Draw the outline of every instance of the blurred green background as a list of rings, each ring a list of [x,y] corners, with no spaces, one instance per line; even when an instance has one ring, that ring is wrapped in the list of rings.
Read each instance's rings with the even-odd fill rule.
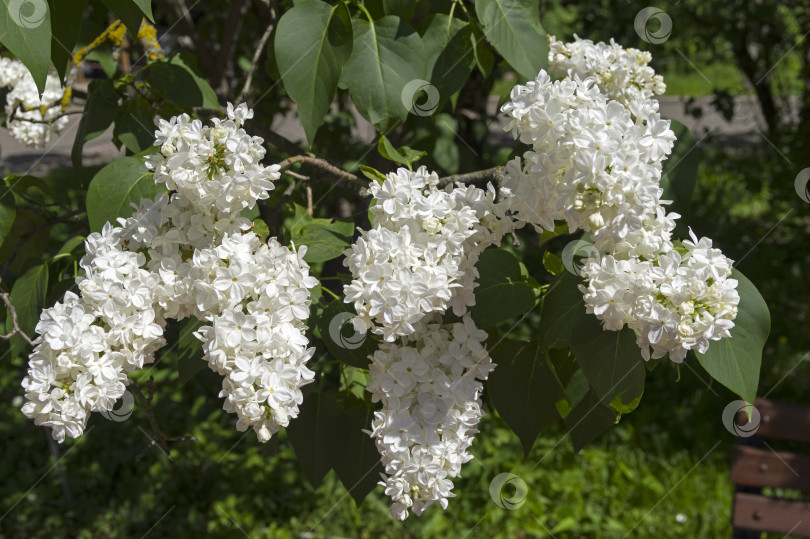
[[[0,535],[4,537],[494,537],[729,537],[733,487],[729,480],[730,451],[736,439],[721,424],[721,410],[736,397],[693,365],[665,364],[648,376],[646,394],[639,408],[577,455],[559,425],[544,432],[526,457],[516,436],[490,411],[472,448],[475,459],[465,466],[447,511],[435,507],[403,523],[390,519],[383,490],[378,487],[358,508],[331,471],[319,489],[311,488],[283,431],[265,446],[235,430],[233,417],[221,411],[218,376],[206,369],[180,382],[176,350],[165,351],[154,368],[137,379],[155,378],[153,409],[168,436],[193,435],[200,440],[172,443],[169,456],[150,444],[151,430],[139,405],[125,422],[113,422],[95,413],[83,438],[55,447],[45,429],[36,427],[19,412],[26,358],[0,340]],[[673,35],[659,46],[643,42],[634,31],[633,18],[645,4],[621,0],[543,2],[543,22],[547,32],[569,40],[574,33],[597,41],[614,37],[619,43],[652,51],[654,68],[666,78],[668,96],[694,97],[685,104],[696,119],[700,158],[699,178],[690,223],[698,235],[709,235],[756,285],[771,309],[772,328],[763,363],[759,394],[777,400],[810,404],[808,391],[810,256],[806,240],[810,224],[810,206],[797,195],[793,178],[810,164],[809,44],[810,6],[798,1],[685,1],[658,5],[673,19]],[[490,499],[489,483],[503,471],[518,475],[529,487],[526,502],[514,511],[501,508]],[[472,170],[501,162],[512,149],[493,147],[482,134],[480,158],[464,161],[465,144],[455,138],[456,163],[443,166],[441,156],[430,162],[445,172]],[[319,135],[322,153],[341,161],[351,118],[339,111]],[[754,129],[735,133],[698,122],[714,110],[729,118],[748,112],[769,111]],[[55,167],[47,180],[58,184],[63,202],[81,208],[81,190],[77,179]],[[56,251],[73,232],[68,226],[54,227],[42,243],[22,246],[29,256]],[[515,84],[507,72],[497,70],[483,91],[500,98]],[[216,14],[226,3],[214,1],[196,16],[201,27],[222,25]],[[260,27],[246,26],[238,48],[248,58]],[[748,95],[750,111],[734,109],[735,97]],[[481,130],[471,123],[459,128],[462,136]]]

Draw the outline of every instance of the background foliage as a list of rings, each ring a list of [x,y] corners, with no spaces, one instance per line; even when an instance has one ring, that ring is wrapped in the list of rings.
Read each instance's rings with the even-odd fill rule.
[[[213,1],[187,10],[182,2],[62,1],[49,2],[49,33],[37,32],[25,52],[11,34],[0,41],[43,81],[50,61],[61,72],[71,59],[64,49],[80,52],[118,16],[132,30],[143,15],[156,21],[167,58],[149,62],[131,45],[129,73],[113,60],[109,43],[98,46],[86,57],[94,62],[69,167],[39,177],[7,175],[3,211],[14,213],[13,226],[1,231],[2,291],[9,291],[23,327],[30,334],[41,307],[55,302],[72,283],[83,237],[156,188],[134,156],[151,150],[150,118],[192,110],[205,119],[224,101],[245,97],[257,111],[250,128],[267,139],[271,163],[308,150],[359,175],[359,162],[384,171],[416,159],[445,175],[473,171],[504,163],[515,145],[492,131],[496,107],[516,82],[531,78],[545,60],[545,33],[609,40],[650,50],[672,93],[712,96],[710,106],[728,114],[735,94],[754,94],[763,117],[762,133],[732,138],[679,131],[681,153],[701,142],[671,177],[697,172],[696,190],[672,188],[677,202],[698,234],[711,236],[760,290],[772,313],[772,333],[765,350],[759,395],[809,404],[801,382],[806,373],[809,255],[802,243],[808,228],[808,206],[794,193],[793,178],[806,164],[810,49],[800,30],[809,27],[808,8],[799,2],[685,2],[664,7],[674,21],[673,37],[659,46],[642,42],[632,27],[638,7],[622,1],[575,2],[499,0],[468,2],[366,0],[362,5],[318,2]],[[29,346],[18,336],[0,344],[0,426],[3,442],[0,531],[7,536],[51,537],[232,535],[265,536],[495,536],[728,536],[731,494],[726,464],[733,437],[723,428],[719,412],[735,396],[700,370],[693,357],[680,369],[666,361],[645,377],[641,362],[623,394],[607,395],[614,411],[636,410],[581,451],[575,452],[613,423],[617,415],[607,407],[603,422],[583,433],[558,420],[600,390],[599,360],[567,371],[569,336],[548,324],[577,298],[555,258],[571,237],[562,234],[540,245],[524,232],[520,247],[490,252],[482,260],[476,320],[500,333],[537,302],[540,291],[553,290],[510,336],[519,340],[493,353],[497,369],[484,394],[488,413],[447,512],[434,509],[403,524],[391,520],[373,473],[360,482],[359,454],[375,457],[373,443],[358,431],[367,421],[363,352],[335,348],[315,323],[317,387],[309,387],[339,413],[327,419],[313,413],[309,398],[298,421],[267,445],[236,431],[217,398],[219,379],[205,367],[189,326],[173,327],[155,367],[134,377],[141,383],[154,376],[153,412],[167,436],[194,435],[200,440],[170,444],[170,454],[148,445],[154,433],[141,406],[122,424],[94,416],[85,437],[58,447],[19,412],[18,398]],[[350,241],[355,226],[368,227],[367,210],[350,185],[304,164],[296,170],[312,178],[315,216],[308,216],[305,186],[285,177],[259,215],[271,233],[313,245],[309,258],[330,290],[340,294],[340,264],[333,259]],[[526,503],[512,512],[496,506],[489,497],[489,482],[502,471],[517,474],[530,487]],[[130,155],[103,167],[82,164],[82,146],[112,126],[115,139]],[[298,111],[306,138],[301,145],[282,139],[267,128]],[[414,114],[403,103],[403,85],[421,78],[438,88],[438,102],[416,88]],[[527,365],[559,375],[540,378],[553,385],[535,387],[523,374]],[[315,313],[322,320],[343,307],[326,294]],[[577,359],[603,350],[604,345],[571,341]],[[561,412],[553,395],[578,395]],[[696,116],[710,100],[687,103]],[[368,142],[368,121],[380,136]],[[604,335],[623,344],[626,335]]]

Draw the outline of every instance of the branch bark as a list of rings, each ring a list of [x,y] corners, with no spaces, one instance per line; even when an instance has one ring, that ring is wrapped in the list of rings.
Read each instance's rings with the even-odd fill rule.
[[[11,338],[16,334],[21,336],[29,345],[33,346],[33,340],[20,328],[17,313],[9,298],[9,293],[3,292],[5,293],[0,293],[0,297],[6,306],[9,312],[9,316],[12,322],[12,331],[5,335],[0,335],[0,338],[7,340]]]
[[[439,179],[439,187],[441,188],[449,184],[453,184],[459,182],[468,185],[477,185],[482,186],[489,182],[498,183],[502,181],[505,175],[506,168],[501,166],[466,173],[451,175]]]
[[[237,97],[234,103],[238,104],[242,102],[244,98],[249,92],[251,88],[254,73],[258,63],[265,48],[270,35],[275,25],[272,24],[267,26],[259,42],[256,50],[252,59],[251,65],[247,75],[245,83],[243,88]]]

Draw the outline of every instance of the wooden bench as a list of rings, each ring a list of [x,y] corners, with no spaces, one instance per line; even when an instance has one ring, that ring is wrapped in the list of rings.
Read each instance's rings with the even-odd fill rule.
[[[747,438],[741,438],[733,450],[731,470],[731,479],[735,486],[732,516],[735,539],[760,538],[761,531],[810,538],[810,502],[774,498],[761,495],[763,487],[786,488],[810,493],[810,455],[773,450],[765,440],[774,439],[810,443],[810,407],[798,405],[779,403],[759,398],[754,403],[760,414],[760,423],[755,435]],[[741,411],[736,420],[740,426],[748,422]]]

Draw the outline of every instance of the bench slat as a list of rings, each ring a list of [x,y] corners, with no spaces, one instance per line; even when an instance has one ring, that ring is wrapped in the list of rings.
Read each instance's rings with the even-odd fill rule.
[[[734,447],[732,455],[731,480],[735,484],[758,487],[776,487],[810,491],[810,456],[787,452],[776,452],[766,449],[761,449],[739,445]]]
[[[737,528],[806,537],[810,537],[810,503],[790,500],[780,500],[747,493],[736,493],[734,499],[733,526]]]
[[[810,443],[810,407],[806,406],[781,403],[759,398],[754,403],[760,414],[760,422],[756,434],[760,437]],[[743,419],[740,424],[747,423]]]

